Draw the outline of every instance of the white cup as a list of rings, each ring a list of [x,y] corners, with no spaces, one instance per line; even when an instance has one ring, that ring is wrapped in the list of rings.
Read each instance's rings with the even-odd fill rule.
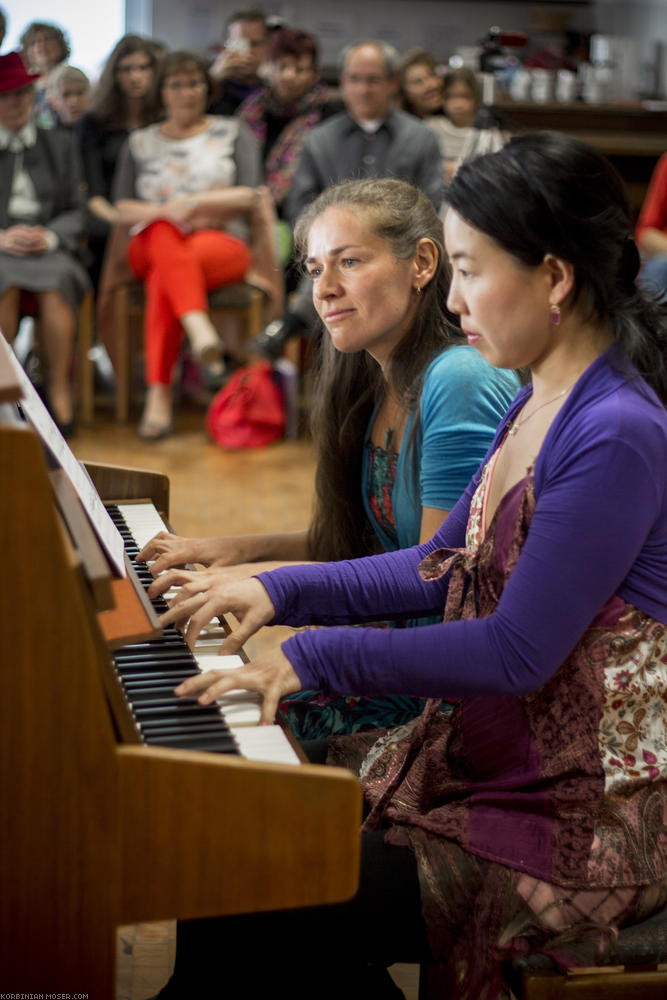
[[[539,103],[546,103],[552,98],[553,82],[553,75],[550,71],[543,69],[537,68],[532,70],[532,78],[531,95],[534,102]]]
[[[565,69],[560,69],[557,73],[555,87],[555,97],[558,102],[571,102],[575,99],[576,93],[576,77],[573,72]]]

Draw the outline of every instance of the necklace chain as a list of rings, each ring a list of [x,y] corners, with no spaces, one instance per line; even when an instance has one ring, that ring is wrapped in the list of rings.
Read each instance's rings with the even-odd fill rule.
[[[573,382],[555,396],[541,404],[523,419],[516,419],[511,425],[507,433],[510,436],[514,436],[523,424],[527,422],[538,412],[543,408],[555,402],[569,392],[575,383]]]

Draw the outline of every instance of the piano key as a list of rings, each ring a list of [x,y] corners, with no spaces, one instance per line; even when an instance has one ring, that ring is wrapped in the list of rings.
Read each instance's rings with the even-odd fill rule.
[[[173,626],[166,628],[163,636],[124,647],[113,654],[116,668],[144,742],[151,744],[239,754],[239,733],[256,729],[254,736],[246,738],[249,759],[301,763],[280,726],[258,726],[261,710],[261,700],[258,695],[240,690],[231,692],[210,706],[202,706],[194,699],[183,699],[173,694],[173,688],[185,678],[199,673],[203,666],[198,662],[203,656],[206,669],[223,668],[231,669],[242,664],[241,657],[220,657],[216,655],[226,632],[214,621],[203,632],[197,645],[196,656],[189,650],[181,633]],[[133,562],[140,581],[147,590],[153,578],[146,563],[137,563],[136,556],[139,550],[159,532],[167,529],[152,504],[117,504],[109,511],[123,537],[126,550]],[[161,613],[169,607],[163,596],[152,602],[157,612]]]

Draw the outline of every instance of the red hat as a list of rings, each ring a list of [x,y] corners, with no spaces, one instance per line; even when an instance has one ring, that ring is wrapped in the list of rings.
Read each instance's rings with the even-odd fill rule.
[[[31,84],[39,78],[40,74],[36,73],[32,73],[27,70],[19,52],[11,52],[6,55],[0,56],[0,93],[5,93],[23,88]]]

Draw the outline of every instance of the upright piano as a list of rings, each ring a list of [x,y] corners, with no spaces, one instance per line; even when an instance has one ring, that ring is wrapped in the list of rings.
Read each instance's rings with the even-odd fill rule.
[[[158,641],[157,618],[133,569],[123,578],[110,564],[77,494],[30,421],[21,412],[21,394],[7,346],[0,335],[0,783],[0,993],[81,994],[95,1000],[113,1000],[115,993],[115,934],[118,924],[270,910],[337,902],[351,897],[357,889],[361,793],[355,777],[342,769],[298,763],[273,763],[213,750],[148,743],[118,673],[119,648]],[[87,471],[102,500],[145,501],[168,523],[168,482],[157,474],[91,466]]]

